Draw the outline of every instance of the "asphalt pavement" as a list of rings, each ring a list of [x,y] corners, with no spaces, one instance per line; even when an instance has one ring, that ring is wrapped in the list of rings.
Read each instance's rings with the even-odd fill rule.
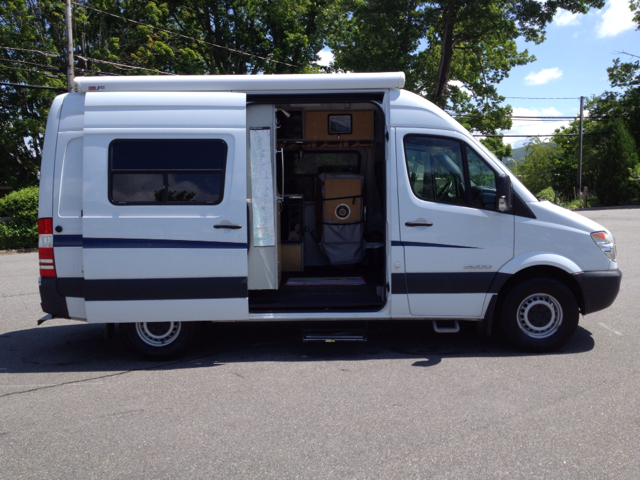
[[[618,263],[624,275],[620,294],[612,308],[584,317],[572,342],[556,353],[537,355],[518,353],[499,337],[479,338],[472,325],[455,335],[436,335],[425,321],[373,324],[367,344],[301,344],[299,324],[211,324],[204,330],[201,342],[189,356],[179,361],[156,363],[140,360],[118,338],[105,340],[103,326],[56,319],[35,326],[42,316],[37,288],[38,265],[36,253],[0,255],[0,479],[300,478],[309,479],[509,478],[600,478],[625,479],[640,478],[640,326],[635,304],[640,290],[640,209],[586,211],[582,213],[611,229],[618,243]]]

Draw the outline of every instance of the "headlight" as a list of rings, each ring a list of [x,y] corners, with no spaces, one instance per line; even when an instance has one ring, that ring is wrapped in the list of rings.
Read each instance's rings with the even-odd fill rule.
[[[591,233],[591,237],[596,244],[608,258],[614,262],[616,262],[616,251],[615,240],[611,234],[603,231]]]

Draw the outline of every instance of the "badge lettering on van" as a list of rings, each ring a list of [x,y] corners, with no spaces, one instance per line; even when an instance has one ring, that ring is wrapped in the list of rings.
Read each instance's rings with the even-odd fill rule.
[[[466,269],[490,269],[493,267],[490,265],[464,265],[463,268]]]
[[[88,91],[92,91],[105,90],[105,86],[89,86],[88,89]]]

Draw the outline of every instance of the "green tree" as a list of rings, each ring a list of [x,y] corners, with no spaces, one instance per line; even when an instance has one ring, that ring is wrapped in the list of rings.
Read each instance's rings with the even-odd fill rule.
[[[13,218],[13,221],[0,223],[0,250],[26,248],[34,248],[38,246],[38,227],[37,223],[38,215],[38,187],[25,187],[27,188],[12,192],[0,200],[0,216],[5,216]]]
[[[316,28],[315,19],[327,0],[184,0],[160,0],[145,2],[138,0],[81,0],[73,4],[75,75],[115,75],[294,73],[310,72],[324,41]],[[51,103],[56,94],[66,91],[66,29],[64,19],[64,3],[57,0],[0,0],[0,47],[0,66],[0,83],[51,87],[55,90],[43,90],[5,85],[0,85],[0,185],[22,186],[35,183],[43,146],[45,123]]]
[[[503,136],[498,137],[487,137],[480,140],[480,142],[492,152],[499,159],[510,157],[512,154],[512,146],[509,144],[503,144]]]
[[[199,0],[143,2],[139,0],[90,0],[77,9],[76,17],[78,49],[82,66],[120,74],[157,74],[161,72],[180,74],[244,74],[267,73],[299,73],[309,71],[311,63],[317,60],[316,52],[322,49],[323,43],[316,30],[315,18],[324,1],[300,0]],[[129,71],[117,66],[92,60],[84,61],[82,57],[130,65],[134,68]]]
[[[64,62],[63,50],[64,26],[63,22],[64,4],[52,1],[30,2],[23,0],[0,1],[0,52],[0,82],[5,84],[36,85],[59,89],[58,93],[54,90],[22,88],[9,85],[0,85],[0,185],[19,187],[35,183],[43,146],[45,121],[52,101],[56,94],[65,91]]]
[[[415,0],[337,0],[326,9],[322,20],[327,32],[327,42],[335,53],[334,69],[349,71],[404,71],[407,75],[406,88],[426,97],[437,105],[457,114],[464,126],[481,133],[495,134],[497,130],[511,128],[511,107],[502,105],[505,99],[498,94],[496,86],[507,76],[513,67],[531,62],[535,59],[525,51],[519,52],[516,43],[518,36],[537,43],[544,40],[545,26],[551,22],[558,8],[585,13],[592,7],[601,8],[604,0],[558,0],[543,2],[524,0],[513,2],[498,0],[475,0],[463,2],[452,0],[419,1]],[[492,141],[488,145],[500,154],[497,144]]]
[[[585,120],[583,127],[583,150],[582,185],[594,190],[601,203],[605,205],[625,204],[638,200],[639,186],[637,176],[638,154],[636,144],[626,125],[624,116],[620,115],[598,116],[594,115],[593,111],[603,111],[602,101],[606,102],[608,110],[614,106],[616,110],[620,106],[605,94],[600,97],[594,97],[587,102],[587,107],[592,115]],[[578,143],[579,121],[574,121],[570,126],[558,130],[553,142],[560,147],[552,169],[557,179],[558,191],[566,198],[577,185],[578,155]],[[575,136],[563,136],[569,134]]]
[[[537,195],[540,192],[550,187],[558,194],[562,189],[560,182],[561,178],[556,175],[556,169],[563,152],[561,147],[554,143],[544,143],[538,138],[536,138],[526,145],[526,154],[523,161],[518,167],[518,177],[531,192]]]
[[[635,143],[621,118],[616,118],[610,122],[600,122],[597,127],[610,129],[593,151],[590,165],[594,178],[594,188],[600,202],[604,205],[617,205],[631,202],[635,193],[631,189],[631,177],[635,173],[638,162],[638,156]]]
[[[324,4],[324,0],[319,1],[303,0],[274,0],[270,1],[256,0],[188,0],[170,3],[175,20],[186,34],[208,42],[194,44],[192,48],[200,54],[207,66],[208,73],[232,74],[243,73],[301,73],[310,71],[310,64],[317,60],[316,52],[323,48],[323,40],[317,31],[315,19]],[[228,47],[232,50],[212,46],[213,44]],[[247,56],[241,52],[248,52],[256,56]]]
[[[582,183],[595,190],[601,203],[610,205],[640,201],[640,180],[637,170],[637,158],[640,154],[640,61],[624,63],[615,58],[612,67],[607,69],[611,85],[616,91],[607,91],[599,96],[589,99],[586,107],[590,114],[584,121],[583,169]],[[567,137],[556,136],[553,141],[562,146],[563,154],[559,164],[566,178],[577,179],[578,136]],[[562,129],[559,133],[578,134],[580,125],[576,120],[569,127]]]
[[[608,91],[592,100],[588,106],[592,117],[606,121],[615,118],[621,118],[627,129],[634,139],[636,146],[640,147],[640,61],[623,63],[619,59],[615,59],[612,67],[607,69],[611,86],[619,91]]]

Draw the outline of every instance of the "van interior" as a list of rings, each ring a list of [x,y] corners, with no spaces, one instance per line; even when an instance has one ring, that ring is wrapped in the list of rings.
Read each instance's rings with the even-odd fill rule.
[[[274,288],[249,288],[249,307],[251,312],[315,312],[338,311],[376,311],[384,307],[387,291],[386,260],[386,231],[385,124],[383,113],[376,102],[357,103],[275,103],[276,185],[278,196],[277,231],[278,281]]]

